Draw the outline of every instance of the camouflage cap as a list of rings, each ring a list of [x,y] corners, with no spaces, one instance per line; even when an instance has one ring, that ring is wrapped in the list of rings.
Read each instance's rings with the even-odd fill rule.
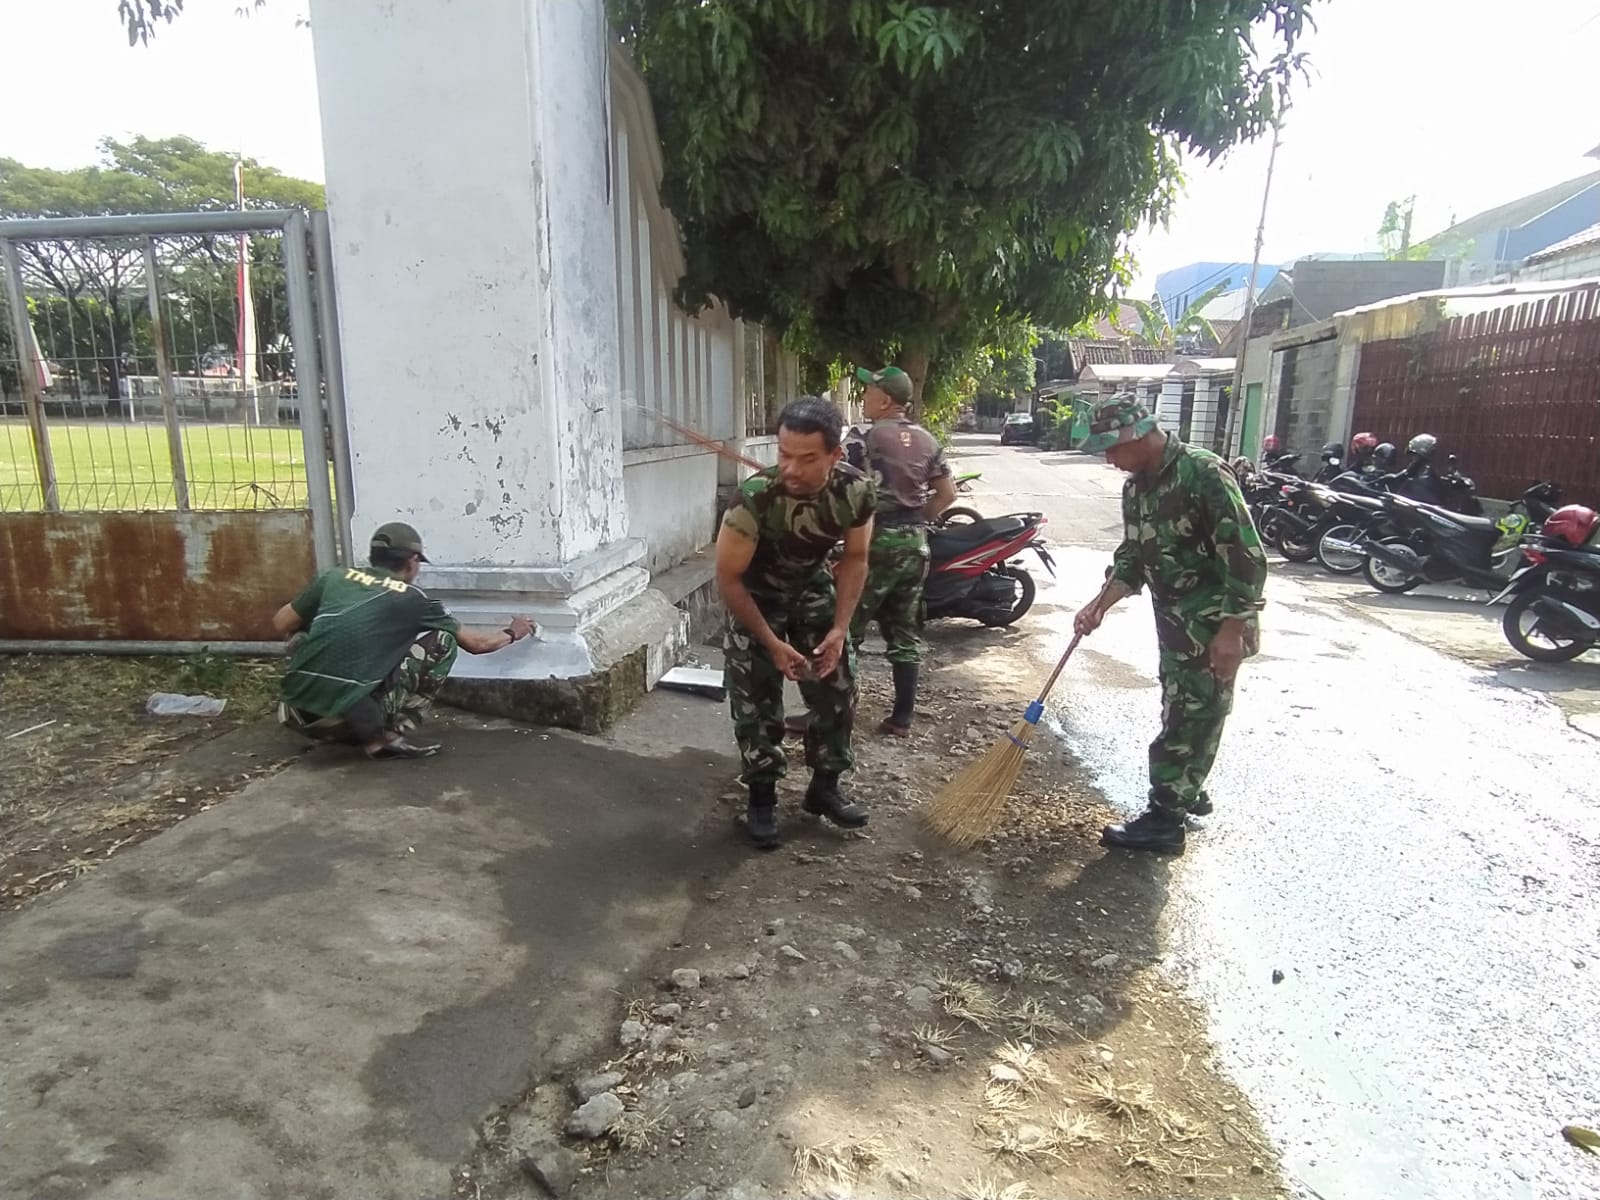
[[[1096,404],[1090,417],[1089,434],[1079,448],[1083,453],[1100,454],[1114,446],[1146,436],[1157,428],[1157,421],[1132,393],[1118,393]]]
[[[880,388],[898,404],[909,405],[913,398],[913,384],[910,376],[898,367],[888,366],[876,371],[860,368],[856,370],[856,378],[863,384]]]
[[[429,561],[424,553],[420,535],[414,527],[402,522],[390,522],[379,527],[373,534],[370,541],[371,551],[386,550],[414,553],[424,562]]]

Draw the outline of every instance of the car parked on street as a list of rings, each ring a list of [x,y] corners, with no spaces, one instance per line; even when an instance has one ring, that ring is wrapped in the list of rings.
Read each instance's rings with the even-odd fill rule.
[[[1037,441],[1039,433],[1039,425],[1032,414],[1023,412],[1014,412],[1006,416],[1002,425],[1000,437],[1000,445],[1023,444],[1033,444]]]

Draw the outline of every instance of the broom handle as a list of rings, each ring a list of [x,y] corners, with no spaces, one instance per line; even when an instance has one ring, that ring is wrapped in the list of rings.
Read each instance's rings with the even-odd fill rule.
[[[1042,701],[1048,696],[1071,656],[1081,640],[1082,634],[1075,634],[1039,693],[1038,700]]]
[[[1043,703],[1053,688],[1071,656],[1084,635],[1075,633],[1037,697],[1029,706],[1023,718],[1030,724],[1037,724],[1043,713]],[[1098,604],[1105,594],[1109,584],[1103,586],[1093,603]]]

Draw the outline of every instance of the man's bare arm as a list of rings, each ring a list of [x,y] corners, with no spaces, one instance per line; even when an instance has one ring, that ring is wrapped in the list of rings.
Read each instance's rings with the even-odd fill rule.
[[[475,632],[464,628],[457,631],[456,640],[461,649],[475,655],[491,653],[502,649],[533,634],[536,625],[528,618],[519,616],[512,619],[508,628],[488,633]]]
[[[924,507],[924,515],[930,521],[936,520],[940,514],[954,504],[957,498],[957,492],[953,477],[948,473],[930,482],[934,493]]]
[[[757,542],[724,525],[719,532],[716,544],[716,575],[719,592],[730,614],[761,645],[770,649],[778,640],[744,583],[743,577],[755,554]]]
[[[302,620],[291,604],[285,603],[274,615],[272,621],[275,631],[281,636],[287,637],[300,629],[302,625]]]
[[[837,592],[834,628],[847,631],[863,592],[868,572],[869,554],[874,522],[869,518],[864,524],[846,531],[843,547],[843,555],[834,573]]]

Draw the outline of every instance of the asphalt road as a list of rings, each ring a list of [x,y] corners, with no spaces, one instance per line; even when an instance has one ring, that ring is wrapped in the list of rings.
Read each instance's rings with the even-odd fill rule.
[[[1594,899],[1600,879],[1600,742],[1574,728],[1549,696],[1443,648],[1456,635],[1418,636],[1433,621],[1462,622],[1460,607],[1425,597],[1412,600],[1402,634],[1326,584],[1275,566],[1260,656],[1247,663],[1211,789],[1217,807],[1174,867],[1165,964],[1209,1010],[1223,1066],[1252,1096],[1302,1193],[1325,1200],[1507,1198],[1565,1200],[1600,1195],[1600,1163],[1562,1140],[1563,1124],[1600,1125],[1600,1088],[1592,1039],[1600,1023],[1600,944]],[[957,470],[984,470],[970,502],[987,514],[1043,511],[1060,578],[1043,586],[1030,624],[1052,632],[1038,641],[1041,660],[1060,654],[1074,610],[1096,592],[1118,532],[1119,474],[1095,459],[999,446],[993,438],[961,438]],[[1057,729],[1113,805],[1132,813],[1144,805],[1145,748],[1157,725],[1156,650],[1147,600],[1128,599],[1072,660],[1052,708]],[[1562,667],[1561,686],[1593,688],[1600,663],[1585,660]],[[1485,644],[1497,615],[1483,612],[1469,634]]]

